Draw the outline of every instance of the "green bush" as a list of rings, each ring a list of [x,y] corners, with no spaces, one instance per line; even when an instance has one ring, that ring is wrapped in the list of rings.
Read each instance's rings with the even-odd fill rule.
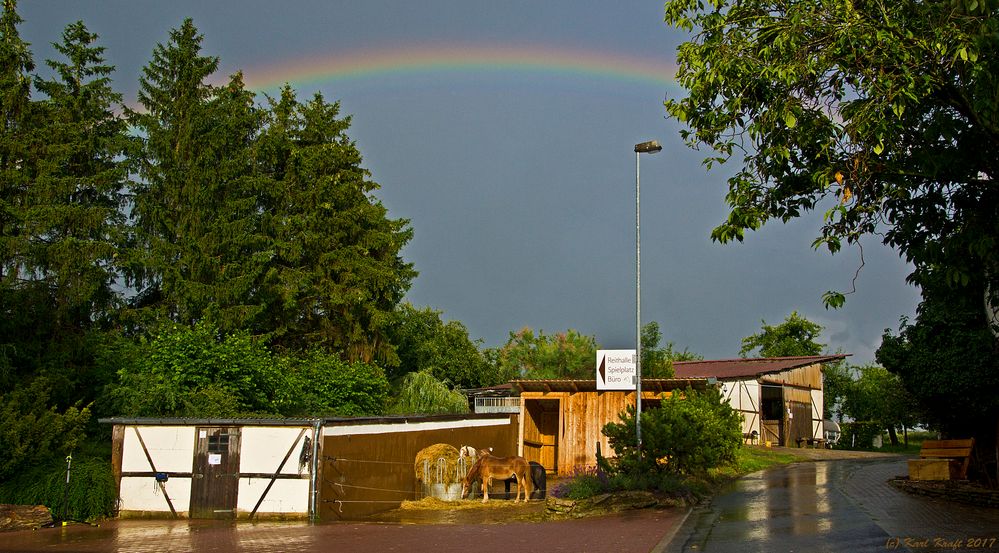
[[[461,414],[469,412],[469,406],[467,397],[458,391],[449,389],[445,384],[439,381],[429,372],[419,371],[407,374],[402,380],[400,388],[390,412],[394,414],[441,414],[452,413]]]
[[[621,423],[608,423],[603,430],[617,456],[617,471],[626,474],[656,474],[663,472],[674,475],[704,475],[709,469],[734,460],[741,443],[741,416],[724,401],[719,391],[713,388],[698,392],[689,388],[683,392],[676,392],[662,401],[660,407],[643,410],[642,418],[643,451],[637,449],[634,406],[620,415]]]
[[[855,421],[842,424],[842,434],[838,443],[842,448],[851,449],[871,449],[874,438],[880,435],[884,428],[876,422],[868,421]]]
[[[112,517],[116,514],[117,500],[115,483],[110,464],[106,459],[81,456],[72,460],[69,486],[66,483],[66,460],[54,460],[17,474],[0,484],[0,503],[28,505],[45,505],[50,509],[54,518],[58,520],[70,520],[89,521]]]
[[[298,404],[292,409],[286,406],[282,413],[306,416],[366,416],[383,414],[389,387],[384,371],[376,365],[360,362],[349,363],[332,354],[313,350],[301,358],[291,361],[292,366],[288,373],[289,389],[297,391],[294,395]]]
[[[287,383],[281,362],[257,339],[244,332],[222,336],[214,324],[204,321],[190,327],[178,325],[159,333],[152,341],[140,344],[138,354],[128,358],[126,366],[119,371],[120,381],[110,394],[116,411],[125,416],[195,416],[230,417],[251,414],[278,414],[287,392]]]
[[[54,407],[50,407],[50,382],[43,376],[6,394],[0,394],[0,481],[10,478],[27,468],[43,462],[53,455],[64,455],[73,449],[84,437],[85,426],[90,418],[89,408],[69,407],[61,412]]]

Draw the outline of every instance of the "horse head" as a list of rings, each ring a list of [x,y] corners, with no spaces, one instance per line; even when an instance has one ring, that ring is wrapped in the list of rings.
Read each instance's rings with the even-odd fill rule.
[[[481,466],[482,458],[480,457],[470,468],[462,480],[462,488],[460,498],[465,499],[470,492],[472,483],[478,478]]]
[[[477,457],[477,451],[474,447],[469,445],[459,447],[459,458],[463,458],[468,457],[473,458]]]

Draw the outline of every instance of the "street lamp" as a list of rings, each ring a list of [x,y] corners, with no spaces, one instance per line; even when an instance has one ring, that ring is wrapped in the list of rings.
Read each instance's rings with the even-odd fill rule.
[[[640,287],[641,277],[640,271],[641,267],[641,260],[640,245],[641,241],[640,228],[640,157],[641,153],[655,154],[663,149],[657,140],[652,140],[634,145],[634,150],[636,154],[636,361],[636,436],[639,455],[641,454],[642,444],[640,419],[641,415],[641,295]]]

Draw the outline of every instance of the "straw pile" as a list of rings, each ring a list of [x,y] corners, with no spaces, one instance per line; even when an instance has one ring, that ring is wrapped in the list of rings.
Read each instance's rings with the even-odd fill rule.
[[[418,452],[415,459],[414,469],[416,478],[419,482],[424,479],[424,461],[427,461],[431,478],[434,478],[437,473],[437,464],[439,459],[445,458],[445,468],[444,472],[446,482],[459,482],[460,478],[457,475],[457,462],[459,453],[456,447],[447,444],[439,443],[427,447]],[[437,483],[435,482],[423,482],[426,484]]]

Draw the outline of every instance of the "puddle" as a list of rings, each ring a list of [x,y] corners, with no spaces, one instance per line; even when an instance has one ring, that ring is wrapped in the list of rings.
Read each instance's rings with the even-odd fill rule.
[[[492,499],[486,503],[476,500],[442,501],[421,501],[408,503],[400,508],[371,515],[362,520],[367,521],[400,524],[499,524],[516,521],[529,522],[540,522],[545,509],[545,501],[535,501],[515,503],[509,500]]]

